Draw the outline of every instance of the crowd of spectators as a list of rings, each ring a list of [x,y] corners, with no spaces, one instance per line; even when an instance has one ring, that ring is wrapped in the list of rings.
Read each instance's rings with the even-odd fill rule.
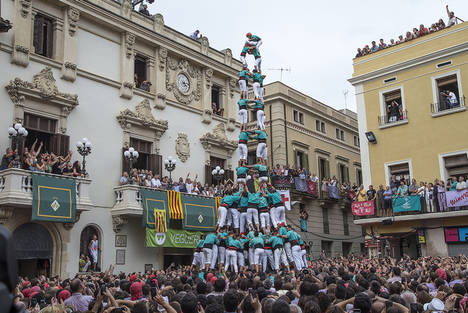
[[[134,87],[145,91],[150,92],[150,91],[152,84],[150,81],[144,80],[140,80],[137,74],[135,74],[134,77]]]
[[[188,173],[185,179],[183,177],[179,177],[178,181],[173,181],[167,176],[160,176],[159,174],[155,174],[150,170],[132,169],[132,175],[129,175],[127,171],[124,171],[120,180],[120,185],[133,184],[143,187],[164,190],[173,190],[186,193],[211,197],[218,196],[223,196],[224,194],[225,185],[231,183],[232,185],[232,181],[228,180],[214,184],[209,185],[208,183],[203,184],[198,180],[198,176],[197,174],[193,180],[190,177],[190,173]]]
[[[18,312],[24,310],[28,313],[154,313],[158,312],[173,313],[223,313],[228,312],[251,313],[403,313],[466,313],[468,296],[467,265],[468,261],[465,256],[451,257],[426,257],[412,260],[407,257],[398,260],[391,258],[371,258],[350,256],[335,258],[322,258],[309,262],[308,268],[301,271],[280,271],[256,272],[248,269],[238,274],[215,270],[199,272],[187,266],[171,264],[167,270],[152,270],[145,273],[136,272],[115,274],[112,266],[105,273],[77,274],[73,279],[49,278],[42,276],[35,278],[20,277],[19,282],[14,292],[14,305]]]
[[[447,4],[446,9],[448,17],[448,21],[446,25],[442,18],[438,21],[434,23],[428,28],[422,24],[418,27],[414,27],[412,31],[407,31],[405,35],[399,35],[398,40],[390,39],[390,43],[385,43],[384,39],[380,39],[377,44],[376,41],[372,41],[371,45],[366,45],[362,48],[358,48],[357,51],[356,58],[366,55],[406,42],[446,28],[457,24],[458,20],[463,21],[459,18],[455,16],[454,12],[450,11]]]
[[[73,163],[71,161],[72,155],[72,151],[68,151],[66,156],[57,155],[52,152],[40,152],[43,148],[43,142],[40,142],[39,146],[36,150],[37,141],[39,140],[36,139],[31,147],[24,147],[22,159],[18,149],[7,148],[5,153],[2,158],[0,166],[0,170],[4,170],[10,168],[19,168],[36,172],[55,174],[74,177],[83,177],[81,164],[78,160]]]
[[[416,179],[409,180],[404,178],[398,180],[394,174],[387,186],[379,185],[377,191],[371,184],[367,191],[362,184],[358,190],[353,193],[352,197],[354,201],[367,201],[372,200],[375,204],[377,216],[393,216],[393,199],[397,197],[403,197],[411,195],[419,196],[421,205],[421,213],[428,213],[445,212],[455,210],[468,209],[468,207],[448,207],[446,203],[446,191],[461,191],[467,189],[468,181],[462,176],[448,178],[446,184],[443,180],[435,179],[433,183],[420,181],[418,184]]]

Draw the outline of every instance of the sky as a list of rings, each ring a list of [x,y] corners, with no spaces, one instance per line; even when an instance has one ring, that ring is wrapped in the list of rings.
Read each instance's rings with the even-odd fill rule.
[[[233,52],[233,56],[238,59],[245,40],[245,35],[248,31],[262,38],[263,43],[260,49],[262,57],[262,70],[267,76],[265,83],[280,80],[280,71],[271,69],[290,68],[291,72],[283,72],[282,82],[336,109],[345,109],[345,91],[348,91],[346,99],[348,109],[356,111],[354,87],[347,81],[353,73],[352,60],[356,53],[356,49],[382,37],[386,42],[421,24],[428,26],[442,17],[447,23],[446,4],[460,18],[468,21],[468,0],[395,0],[389,1],[375,0],[341,1],[291,0],[287,1],[273,0],[238,1],[216,0],[157,0],[148,8],[152,14],[160,13],[164,16],[165,24],[189,36],[195,29],[199,29],[201,34],[208,37],[211,47],[219,50],[230,48]],[[253,55],[248,56],[249,67],[253,66]]]

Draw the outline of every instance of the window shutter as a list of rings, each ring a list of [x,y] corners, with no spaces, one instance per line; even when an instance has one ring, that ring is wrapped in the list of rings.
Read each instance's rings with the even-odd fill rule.
[[[53,45],[54,39],[53,26],[53,22],[49,19],[44,21],[47,26],[46,27],[47,32],[48,33],[44,34],[45,38],[47,53],[46,57],[52,58],[53,54]]]
[[[329,162],[328,160],[324,160],[325,176],[326,178],[330,178],[330,171]]]
[[[344,176],[344,181],[342,183],[344,182],[349,183],[349,169],[346,165],[345,167]]]
[[[33,40],[33,44],[35,51],[35,53],[39,54],[42,50],[41,37],[42,39],[42,17],[40,16],[36,16],[34,20],[34,29]]]
[[[205,165],[205,183],[207,183],[210,187],[213,182],[212,175],[211,173],[212,169],[210,165]]]
[[[309,171],[309,163],[308,154],[306,153],[304,153],[304,158],[303,167]]]
[[[152,171],[153,175],[157,174],[161,175],[162,173],[162,157],[161,155],[151,154],[149,155],[148,156],[148,169]]]
[[[62,156],[66,156],[69,150],[69,136],[61,134],[53,134],[55,135],[51,136],[50,145],[49,147],[50,151],[57,155]]]

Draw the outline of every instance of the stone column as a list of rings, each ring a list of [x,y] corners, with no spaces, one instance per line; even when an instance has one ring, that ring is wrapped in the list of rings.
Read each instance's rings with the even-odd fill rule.
[[[154,107],[161,110],[165,109],[166,105],[166,88],[165,84],[166,74],[166,68],[167,64],[166,63],[168,54],[168,50],[164,47],[160,47],[155,50],[155,57],[156,67],[150,75],[153,81],[153,77],[155,82],[151,81],[154,85],[156,97],[154,101]]]
[[[11,62],[18,65],[26,67],[29,63],[29,58],[32,48],[33,50],[32,41],[32,34],[31,30],[33,26],[33,17],[31,13],[32,9],[32,0],[15,0],[14,9],[15,7],[15,12],[13,20],[13,50]]]
[[[62,19],[55,19],[53,25],[53,29],[55,41],[53,44],[52,58],[57,61],[63,61],[64,51],[64,39],[63,35],[64,27],[64,20]]]
[[[213,70],[211,68],[207,68],[203,71],[202,80],[202,91],[201,95],[202,111],[202,122],[208,124],[210,124],[212,120],[211,97],[212,78],[213,74]]]
[[[236,92],[237,81],[233,78],[227,78],[226,82],[227,88],[228,86],[228,91],[225,104],[225,112],[227,112],[225,116],[228,120],[227,128],[225,128],[229,131],[234,131],[235,129],[236,117],[237,109],[236,96],[235,98]],[[227,107],[227,111],[226,110]]]
[[[134,53],[135,35],[129,32],[126,32],[121,34],[121,82],[120,97],[127,99],[131,99],[133,95],[134,79]]]
[[[69,7],[64,10],[64,20],[63,43],[63,56],[62,75],[62,79],[73,82],[76,78],[77,64],[77,60],[78,38],[77,40],[78,23],[80,15],[80,12],[77,8]]]

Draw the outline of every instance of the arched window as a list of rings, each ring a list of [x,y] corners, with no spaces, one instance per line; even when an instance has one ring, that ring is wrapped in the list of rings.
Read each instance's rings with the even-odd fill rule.
[[[84,255],[85,265],[88,260],[92,263],[87,266],[83,265],[83,262],[80,266],[80,271],[84,269],[86,271],[96,270],[99,271],[101,267],[101,261],[100,263],[101,255],[101,238],[99,229],[95,226],[91,225],[87,225],[83,230],[80,237],[80,261]],[[95,252],[93,252],[97,254],[96,262],[97,261],[96,267],[93,266],[94,259],[93,254],[90,250],[90,244],[95,236],[97,240],[97,244]]]

